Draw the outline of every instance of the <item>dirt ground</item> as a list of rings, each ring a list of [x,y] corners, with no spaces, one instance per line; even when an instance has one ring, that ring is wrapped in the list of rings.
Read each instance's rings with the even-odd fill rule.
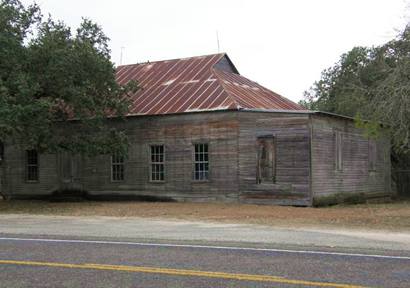
[[[395,231],[410,231],[410,200],[383,204],[339,205],[335,206],[319,208],[237,204],[205,203],[180,203],[158,202],[75,202],[55,203],[43,201],[27,201],[0,201],[0,213],[14,213],[50,215],[85,216],[141,217],[208,221],[217,222],[247,223],[287,227],[308,226],[322,226],[340,228],[385,229]]]

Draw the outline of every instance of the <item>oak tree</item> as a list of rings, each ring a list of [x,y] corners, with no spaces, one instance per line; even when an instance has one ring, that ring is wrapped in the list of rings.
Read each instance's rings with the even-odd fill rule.
[[[0,141],[13,143],[45,151],[53,151],[66,150],[88,154],[107,153],[114,150],[126,149],[126,134],[114,125],[108,125],[109,118],[120,119],[127,113],[130,94],[138,89],[136,81],[120,87],[115,78],[115,67],[110,58],[109,40],[100,27],[88,19],[83,19],[78,28],[74,31],[61,21],[56,21],[50,16],[44,20],[38,5],[34,4],[26,7],[18,0],[0,0]]]

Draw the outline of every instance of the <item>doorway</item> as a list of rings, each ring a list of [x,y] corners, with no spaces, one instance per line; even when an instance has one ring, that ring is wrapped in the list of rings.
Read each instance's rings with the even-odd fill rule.
[[[68,152],[61,152],[58,157],[59,165],[60,190],[82,190],[81,179],[81,167],[82,162],[81,155],[75,154]]]
[[[276,183],[276,163],[275,138],[272,136],[263,136],[258,138],[257,143],[258,150],[257,157],[257,183]]]

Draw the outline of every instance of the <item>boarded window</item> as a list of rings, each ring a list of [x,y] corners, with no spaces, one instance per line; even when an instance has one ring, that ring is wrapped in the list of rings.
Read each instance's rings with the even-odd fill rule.
[[[165,177],[165,165],[164,161],[165,153],[164,145],[151,145],[150,148],[151,153],[150,162],[150,180],[155,182],[159,182],[164,181]]]
[[[38,181],[39,167],[38,162],[38,154],[36,150],[27,150],[26,153],[26,180],[29,181]]]
[[[209,152],[208,148],[209,148],[207,143],[202,143],[198,144],[195,144],[194,147],[195,151],[194,152],[194,180],[208,180],[209,178]]]
[[[376,170],[377,154],[377,149],[376,142],[373,140],[369,140],[368,143],[368,170],[370,171],[374,171]]]
[[[112,181],[122,181],[124,180],[125,164],[125,156],[119,153],[114,153],[111,157],[111,173]]]
[[[257,141],[258,148],[257,175],[257,183],[276,183],[275,146],[275,138],[272,136],[268,136],[266,137],[259,137]]]
[[[339,131],[335,131],[334,135],[334,139],[335,145],[334,144],[335,150],[335,168],[337,171],[341,171],[343,167],[342,162],[343,161],[342,157],[343,153],[342,148],[342,133]]]

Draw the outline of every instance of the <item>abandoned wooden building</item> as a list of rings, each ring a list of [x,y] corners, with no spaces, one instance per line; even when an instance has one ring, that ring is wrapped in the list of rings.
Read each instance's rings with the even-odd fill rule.
[[[127,157],[115,155],[103,155],[93,158],[77,155],[38,154],[35,150],[23,151],[17,146],[5,146],[2,164],[2,193],[11,197],[23,197],[48,194],[58,190],[79,189],[95,195],[139,195],[185,201],[216,201],[308,206],[324,202],[335,202],[357,195],[368,197],[384,197],[390,195],[390,143],[388,138],[367,139],[351,118],[317,111],[310,111],[242,76],[225,53],[212,55],[121,66],[116,70],[117,81],[122,84],[135,78],[143,88],[133,96],[133,103],[126,121],[120,126],[129,135],[130,145]]]

